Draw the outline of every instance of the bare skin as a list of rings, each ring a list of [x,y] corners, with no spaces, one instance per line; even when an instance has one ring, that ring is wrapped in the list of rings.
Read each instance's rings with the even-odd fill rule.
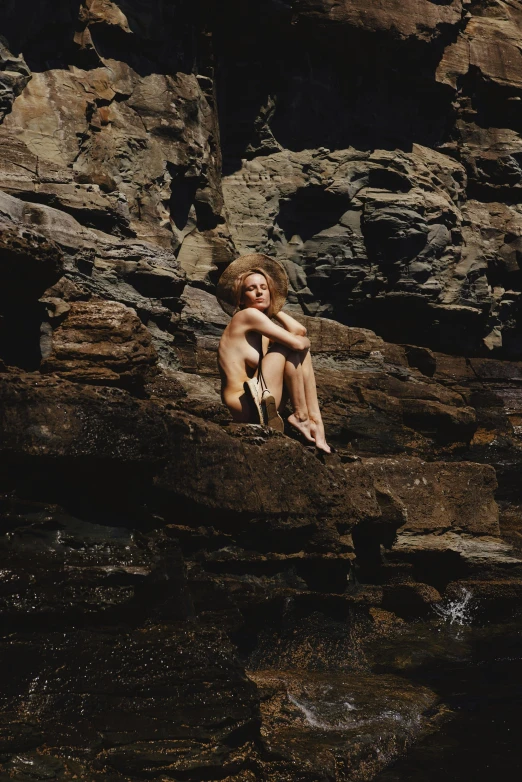
[[[270,293],[264,276],[256,273],[246,277],[243,291],[242,304],[243,308],[234,315],[224,331],[220,341],[218,356],[222,380],[222,397],[236,422],[247,422],[252,420],[252,413],[244,387],[245,381],[256,374],[260,357],[269,348],[263,358],[262,368],[265,381],[279,408],[286,388],[293,410],[287,421],[319,449],[327,453],[332,452],[326,440],[318,402],[315,379],[310,354],[310,343],[306,335],[306,329],[287,313],[280,312],[276,317],[277,324],[264,314],[270,305]]]

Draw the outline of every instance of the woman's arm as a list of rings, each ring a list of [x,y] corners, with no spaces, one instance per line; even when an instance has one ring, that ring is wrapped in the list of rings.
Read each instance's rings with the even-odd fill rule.
[[[267,337],[273,342],[279,343],[294,350],[307,350],[310,346],[310,342],[306,336],[292,333],[274,323],[262,312],[254,308],[246,308],[235,315],[234,317],[240,317],[247,329],[255,331]]]
[[[287,313],[280,311],[276,316],[275,314],[275,319],[289,332],[298,336],[306,336],[307,332],[306,328],[294,318]]]

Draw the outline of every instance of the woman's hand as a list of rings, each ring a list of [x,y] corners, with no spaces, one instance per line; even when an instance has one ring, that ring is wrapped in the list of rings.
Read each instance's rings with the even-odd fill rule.
[[[305,336],[294,335],[297,344],[296,346],[296,350],[303,351],[309,349],[311,344],[309,339]],[[306,329],[305,332],[306,334]]]

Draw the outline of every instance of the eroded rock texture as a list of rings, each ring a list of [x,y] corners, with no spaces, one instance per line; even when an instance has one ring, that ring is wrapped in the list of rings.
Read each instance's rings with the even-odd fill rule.
[[[466,585],[480,596],[483,615],[510,610],[522,594],[520,459],[522,424],[521,258],[522,4],[516,0],[228,0],[224,3],[123,0],[4,0],[0,24],[0,590],[2,670],[11,673],[1,693],[0,774],[7,780],[56,779],[263,782],[364,782],[438,719],[438,693],[382,672],[379,643]],[[285,263],[291,284],[288,309],[309,331],[326,431],[338,453],[322,457],[291,436],[233,424],[220,399],[216,351],[227,318],[213,295],[220,270],[245,251],[263,251]],[[365,715],[355,729],[318,733],[309,709],[333,688]]]

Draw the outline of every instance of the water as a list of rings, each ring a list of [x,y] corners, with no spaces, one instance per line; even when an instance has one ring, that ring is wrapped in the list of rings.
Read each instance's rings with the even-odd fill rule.
[[[469,590],[464,590],[438,606],[429,620],[414,622],[396,622],[392,627],[385,625],[382,633],[358,636],[359,648],[357,660],[364,663],[358,670],[350,667],[327,670],[275,668],[256,669],[250,674],[263,693],[262,703],[263,719],[270,750],[305,766],[321,780],[323,771],[337,763],[336,758],[346,758],[351,782],[442,782],[481,782],[496,774],[500,782],[510,782],[520,776],[518,737],[522,714],[522,616],[503,623],[484,624],[485,609]]]
[[[301,711],[307,723],[310,727],[317,728],[324,731],[332,731],[347,730],[353,728],[356,722],[352,717],[351,712],[357,711],[357,707],[350,701],[342,700],[339,702],[334,699],[328,699],[328,692],[325,692],[321,701],[315,702],[296,697],[287,691],[289,701]]]
[[[374,778],[374,782],[448,782],[482,782],[493,778],[501,782],[518,779],[522,770],[522,754],[520,750],[520,726],[522,722],[522,623],[519,619],[510,626],[490,625],[486,627],[470,627],[469,622],[473,612],[473,597],[467,593],[436,611],[440,622],[436,630],[449,640],[432,660],[409,672],[409,677],[435,690],[452,713],[438,730],[424,737],[403,756]],[[445,645],[446,654],[439,653]]]

